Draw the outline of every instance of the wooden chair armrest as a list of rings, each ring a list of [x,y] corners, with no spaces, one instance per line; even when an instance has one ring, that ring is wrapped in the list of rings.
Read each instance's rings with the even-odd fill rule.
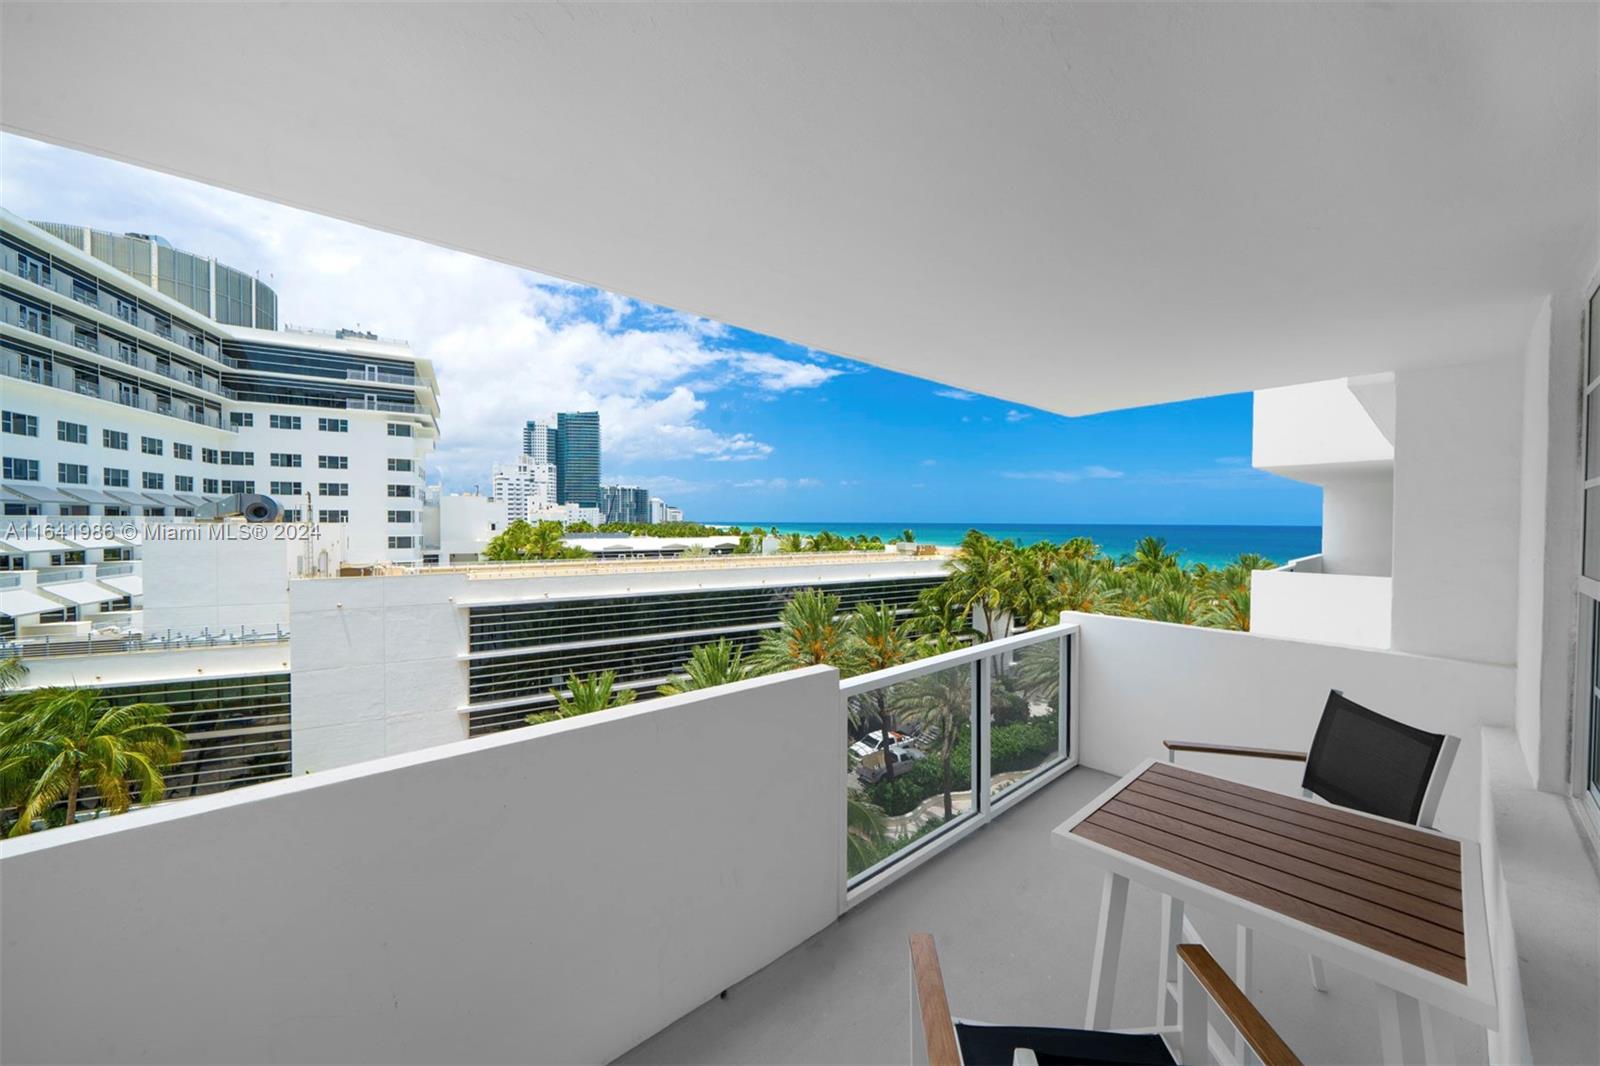
[[[1299,1059],[1205,948],[1201,944],[1178,945],[1177,953],[1183,965],[1191,972],[1208,995],[1244,1038],[1264,1066],[1302,1066]]]
[[[910,951],[913,985],[920,1010],[928,1066],[961,1066],[962,1059],[948,1002],[933,936],[926,933],[911,933],[910,938]]]
[[[1307,752],[1260,748],[1187,741],[1164,740],[1163,745],[1170,752],[1184,751],[1202,753],[1240,756],[1304,762],[1308,759]]]

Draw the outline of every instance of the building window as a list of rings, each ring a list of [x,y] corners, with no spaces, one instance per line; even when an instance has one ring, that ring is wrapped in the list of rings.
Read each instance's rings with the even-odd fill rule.
[[[129,435],[125,432],[105,429],[102,436],[104,447],[117,450],[129,450]]]
[[[129,470],[122,468],[103,468],[103,484],[108,487],[129,487]]]
[[[6,479],[20,481],[40,481],[39,468],[39,461],[30,459],[3,457],[3,474]]]
[[[159,456],[164,454],[164,443],[162,439],[145,436],[141,438],[141,450],[143,454]]]
[[[271,414],[269,418],[269,424],[271,429],[294,430],[300,430],[302,426],[301,416],[295,415],[289,415]]]
[[[201,452],[203,462],[213,464],[219,463],[219,449],[202,447]]]
[[[324,469],[343,470],[348,469],[348,457],[341,455],[319,455],[318,460],[319,468]]]
[[[413,460],[407,459],[389,458],[387,462],[389,472],[411,472],[413,469]]]
[[[392,535],[388,537],[388,547],[391,549],[409,549],[413,547],[414,541],[414,537],[401,535]]]
[[[388,513],[387,522],[397,524],[408,524],[414,521],[414,512],[407,510],[390,510]]]
[[[413,494],[413,489],[411,485],[391,484],[388,487],[388,496],[391,498],[410,498]]]
[[[270,486],[270,493],[275,496],[299,496],[303,490],[302,483],[298,481],[271,481]]]
[[[164,475],[160,472],[142,472],[142,487],[146,489],[160,490],[164,489]]]
[[[387,428],[388,435],[394,437],[409,437],[413,436],[413,430],[411,425],[407,423],[388,423]]]
[[[185,475],[174,475],[174,491],[181,492],[194,492],[194,480],[193,476]]]
[[[230,422],[232,426],[236,428],[245,427],[253,427],[253,413],[249,412],[236,412],[230,412]]]
[[[224,495],[241,494],[253,494],[255,490],[255,484],[253,480],[232,480],[224,479],[221,483],[221,491]]]
[[[221,451],[220,456],[220,465],[226,465],[245,466],[254,464],[254,452],[242,451]]]
[[[14,412],[6,411],[0,414],[0,429],[5,433],[36,438],[38,434],[38,420],[36,416]]]
[[[270,464],[275,467],[288,467],[297,468],[302,465],[302,456],[297,453],[271,453]]]
[[[193,460],[193,446],[188,444],[174,442],[172,447],[173,449],[173,458],[181,460]]]
[[[319,494],[325,496],[349,496],[349,488],[348,483],[333,483],[325,482],[319,484]]]
[[[318,419],[318,426],[319,430],[329,432],[348,432],[348,420],[341,418],[329,418],[323,417]]]
[[[214,478],[204,478],[202,481],[202,491],[207,494],[219,494],[220,490],[218,480]]]
[[[290,523],[299,523],[303,521],[303,513],[301,509],[290,509],[286,508],[281,511],[281,515],[282,521]]]
[[[88,427],[84,424],[66,421],[58,420],[58,440],[69,443],[80,444],[87,444],[88,438]]]
[[[319,522],[337,524],[348,523],[348,510],[318,510]]]
[[[88,468],[86,464],[58,463],[58,482],[64,484],[75,484],[86,485],[88,481]]]

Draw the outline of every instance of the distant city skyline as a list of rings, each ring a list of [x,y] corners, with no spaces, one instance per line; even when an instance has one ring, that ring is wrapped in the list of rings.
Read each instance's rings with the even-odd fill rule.
[[[406,339],[438,368],[442,438],[429,473],[450,492],[488,487],[493,465],[510,457],[529,417],[528,395],[549,411],[596,411],[605,425],[596,483],[641,485],[695,517],[744,516],[772,521],[1123,522],[1318,524],[1321,491],[1250,467],[1251,396],[1242,394],[1072,418],[885,370],[705,319],[196,183],[6,134],[0,136],[0,177],[7,207],[21,216],[161,235],[182,247],[256,274],[277,289],[279,321],[325,327],[356,327]]]

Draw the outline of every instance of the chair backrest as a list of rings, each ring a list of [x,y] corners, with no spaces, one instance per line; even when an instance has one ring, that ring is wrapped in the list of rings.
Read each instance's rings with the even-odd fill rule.
[[[913,988],[912,1063],[930,1066],[961,1066],[962,1059],[956,1032],[945,989],[933,936],[926,933],[914,933],[909,937]]]
[[[1457,737],[1420,730],[1359,705],[1336,690],[1331,691],[1308,754],[1302,787],[1337,806],[1413,824],[1431,826],[1458,743]]]

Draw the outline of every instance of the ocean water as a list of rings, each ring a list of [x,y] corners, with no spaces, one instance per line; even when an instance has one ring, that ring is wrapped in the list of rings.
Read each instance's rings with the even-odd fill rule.
[[[1280,563],[1322,551],[1320,526],[1125,524],[1067,523],[1059,524],[957,523],[771,522],[720,520],[710,524],[737,525],[747,529],[754,525],[775,526],[783,533],[814,534],[823,528],[843,536],[877,535],[887,542],[909,527],[919,542],[949,547],[958,544],[969,528],[977,528],[998,539],[1014,539],[1026,545],[1043,539],[1059,543],[1076,536],[1090,536],[1108,555],[1119,556],[1132,550],[1136,541],[1145,536],[1165,537],[1169,551],[1180,551],[1183,564],[1223,565],[1244,552],[1258,553]]]

